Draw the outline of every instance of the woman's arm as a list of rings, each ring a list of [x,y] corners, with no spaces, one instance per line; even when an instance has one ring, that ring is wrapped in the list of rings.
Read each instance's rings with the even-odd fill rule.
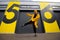
[[[29,13],[25,13],[28,15],[26,16],[31,16],[33,15]]]

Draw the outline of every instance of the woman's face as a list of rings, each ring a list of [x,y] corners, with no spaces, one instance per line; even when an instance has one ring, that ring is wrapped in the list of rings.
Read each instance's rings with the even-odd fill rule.
[[[37,10],[34,10],[34,13],[37,14],[38,13]]]

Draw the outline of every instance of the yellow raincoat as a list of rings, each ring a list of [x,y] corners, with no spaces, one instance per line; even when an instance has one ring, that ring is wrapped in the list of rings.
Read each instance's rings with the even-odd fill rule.
[[[27,13],[27,16],[30,16],[32,18],[28,21],[33,21],[36,28],[38,28],[38,21],[40,17],[40,14],[38,12],[37,15],[34,19],[34,14]]]

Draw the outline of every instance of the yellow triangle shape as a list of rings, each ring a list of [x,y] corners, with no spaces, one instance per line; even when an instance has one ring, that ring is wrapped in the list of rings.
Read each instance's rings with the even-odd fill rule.
[[[47,2],[40,2],[40,10],[42,10],[47,6],[50,4]]]

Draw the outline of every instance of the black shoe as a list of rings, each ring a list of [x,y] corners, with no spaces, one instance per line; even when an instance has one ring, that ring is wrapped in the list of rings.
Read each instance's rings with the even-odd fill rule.
[[[35,34],[34,36],[36,37],[38,35]]]

